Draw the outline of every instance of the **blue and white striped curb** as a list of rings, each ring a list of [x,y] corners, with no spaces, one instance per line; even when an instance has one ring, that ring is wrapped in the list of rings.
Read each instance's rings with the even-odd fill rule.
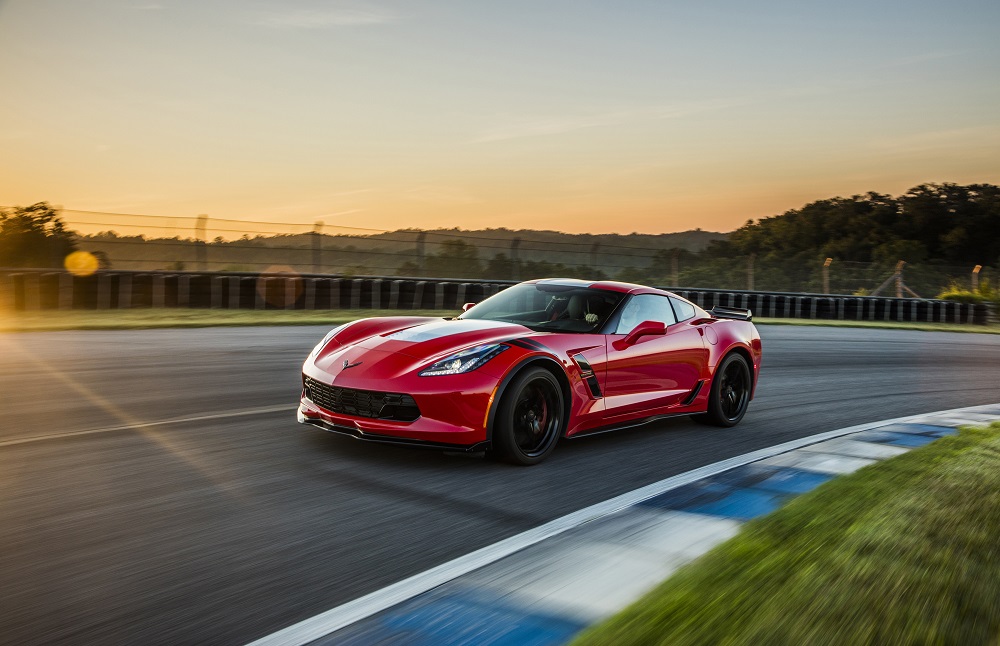
[[[575,513],[460,558],[258,640],[254,645],[346,644],[351,645],[402,644],[435,646],[522,645],[553,646],[566,643],[583,629],[619,611],[686,564],[737,533],[743,522],[772,511],[791,499],[835,477],[955,433],[957,427],[1000,421],[1000,403],[882,421],[823,433],[716,463],[654,484]]]

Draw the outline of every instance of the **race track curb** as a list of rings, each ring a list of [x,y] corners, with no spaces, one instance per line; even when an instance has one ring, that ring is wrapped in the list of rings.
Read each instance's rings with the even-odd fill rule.
[[[1000,403],[879,421],[818,434],[701,467],[598,504],[497,543],[306,620],[254,642],[254,646],[315,644],[556,645],[566,643],[583,629],[623,609],[682,566],[734,535],[745,521],[772,512],[790,499],[831,479],[955,433],[957,427],[1000,421]]]

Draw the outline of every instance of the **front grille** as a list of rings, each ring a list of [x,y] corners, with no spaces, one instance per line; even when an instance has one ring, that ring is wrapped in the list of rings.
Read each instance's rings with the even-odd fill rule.
[[[305,396],[322,408],[334,413],[368,418],[401,421],[412,421],[420,417],[420,412],[413,398],[406,394],[381,392],[339,387],[324,384],[310,377],[304,377]]]

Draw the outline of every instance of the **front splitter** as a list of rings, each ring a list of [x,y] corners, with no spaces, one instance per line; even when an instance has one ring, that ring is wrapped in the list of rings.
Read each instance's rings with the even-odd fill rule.
[[[433,442],[368,433],[354,427],[330,423],[323,419],[306,416],[300,407],[297,412],[297,421],[302,424],[314,426],[325,431],[354,438],[362,441],[418,448],[442,450],[451,452],[474,453],[486,451],[490,448],[490,442],[486,441],[468,445],[461,445]]]

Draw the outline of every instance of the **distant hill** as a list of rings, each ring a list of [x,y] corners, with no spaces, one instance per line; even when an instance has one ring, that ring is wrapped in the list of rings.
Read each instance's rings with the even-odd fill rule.
[[[228,241],[218,240],[204,244],[191,239],[121,236],[112,232],[81,236],[79,242],[80,249],[103,252],[112,268],[144,270],[167,269],[201,269],[199,255],[202,249],[208,270],[236,270],[257,271],[274,266],[286,266],[302,274],[314,271],[314,245],[319,245],[318,270],[324,273],[394,275],[406,268],[419,268],[422,260],[433,259],[457,242],[464,245],[465,252],[482,265],[481,270],[494,258],[509,259],[515,255],[523,262],[546,262],[553,266],[598,268],[604,275],[612,276],[624,268],[648,266],[657,252],[674,248],[697,254],[714,241],[725,240],[726,234],[698,230],[661,234],[574,234],[551,231],[494,229],[472,230],[438,229],[429,231],[401,230],[366,236],[341,236],[308,234],[259,236]]]
[[[778,215],[750,222],[728,234],[697,230],[665,234],[572,234],[553,231],[493,229],[402,230],[364,236],[300,234],[260,236],[203,243],[190,239],[149,239],[106,233],[80,237],[79,248],[102,253],[112,268],[147,270],[163,269],[259,271],[268,269],[352,275],[425,276],[508,279],[556,276],[617,279],[653,285],[867,294],[882,286],[900,261],[905,261],[906,284],[922,296],[933,296],[952,284],[970,285],[973,266],[984,266],[976,278],[996,284],[1000,255],[1000,187],[990,184],[921,184],[898,196],[873,193],[821,199]]]
[[[907,286],[924,297],[934,296],[951,285],[971,286],[973,267],[982,265],[978,278],[996,285],[1000,256],[1000,187],[989,184],[962,185],[945,183],[919,185],[896,197],[877,193],[821,199],[776,216],[748,222],[722,240],[713,241],[698,254],[678,258],[679,271],[674,271],[675,264],[662,257],[643,270],[624,273],[637,282],[672,285],[773,290],[867,294],[883,286],[901,260]],[[823,269],[827,258],[831,266]]]

